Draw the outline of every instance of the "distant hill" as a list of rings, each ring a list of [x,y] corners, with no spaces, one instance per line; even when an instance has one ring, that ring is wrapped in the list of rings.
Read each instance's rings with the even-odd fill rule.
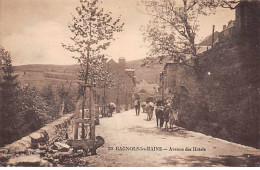
[[[66,86],[70,86],[71,88],[75,88],[77,87],[77,83],[75,80],[77,79],[77,75],[76,71],[77,65],[51,65],[35,64],[31,64],[33,65],[28,65],[14,66],[15,74],[19,75],[18,78],[19,83],[23,85],[26,84],[30,84],[30,85],[35,87],[40,90],[44,87],[51,85],[55,87],[57,87],[61,85],[62,84]]]
[[[138,59],[140,60],[127,61],[126,63],[127,67],[136,69],[135,70],[135,74],[137,78],[137,81],[141,81],[144,80],[148,83],[153,84],[159,84],[160,73],[163,69],[164,66],[167,61],[168,63],[168,59],[163,60],[161,64],[159,63],[155,63],[151,65],[143,66],[142,68],[143,59]]]
[[[161,64],[156,64],[144,66],[142,68],[143,59],[138,59],[140,60],[135,60],[126,62],[127,66],[127,67],[136,69],[135,70],[135,74],[138,82],[144,80],[149,83],[152,84],[159,84],[159,75],[160,73],[163,69],[165,62],[165,61]]]
[[[57,85],[57,86],[62,83],[63,84],[72,84],[76,86],[77,75],[77,71],[76,70],[78,66],[76,65],[60,65],[38,64],[30,64],[32,65],[28,65],[14,66],[15,71],[16,72],[14,73],[19,75],[18,80],[22,84],[30,84],[40,89],[48,85]],[[140,60],[127,61],[126,63],[126,67],[135,69],[136,80],[138,81],[141,85],[143,81],[147,82],[149,84],[155,84],[159,85],[159,75],[163,68],[165,61],[161,64],[155,64],[147,66],[141,67],[143,60],[144,59],[138,59]]]
[[[29,65],[25,65],[15,66],[14,65],[15,71],[22,71],[39,72],[49,72],[66,73],[75,73],[78,66],[76,65],[59,65],[43,64],[33,64]]]

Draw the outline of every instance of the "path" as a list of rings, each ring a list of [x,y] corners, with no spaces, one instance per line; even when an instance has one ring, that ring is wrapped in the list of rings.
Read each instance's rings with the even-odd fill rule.
[[[162,129],[156,127],[155,117],[153,117],[152,121],[146,121],[146,113],[140,113],[140,116],[135,116],[134,110],[128,110],[130,111],[115,114],[110,118],[100,118],[101,125],[95,126],[97,127],[96,134],[101,136],[105,139],[105,143],[103,147],[98,149],[98,155],[91,156],[80,158],[81,164],[85,162],[85,166],[134,166],[183,166],[260,166],[260,150],[229,142],[194,132],[188,131],[184,129],[176,127],[173,132],[168,132]],[[202,149],[194,151],[193,146]],[[130,151],[122,147],[132,147]],[[188,147],[191,151],[187,151]],[[113,148],[113,150],[108,150]]]

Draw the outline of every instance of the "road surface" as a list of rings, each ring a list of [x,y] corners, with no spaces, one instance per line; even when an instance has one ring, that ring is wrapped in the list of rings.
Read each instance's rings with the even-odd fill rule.
[[[116,167],[129,167],[127,166],[136,167],[151,166],[151,167],[184,166],[260,166],[260,150],[229,142],[202,134],[186,130],[182,128],[175,127],[172,132],[168,132],[162,129],[156,127],[155,117],[154,115],[152,121],[146,121],[146,113],[140,113],[140,116],[136,116],[134,110],[130,110],[122,113],[113,114],[113,117],[107,118],[100,118],[100,125],[96,126],[96,136],[102,136],[105,140],[105,145],[97,150],[98,155],[77,158],[77,160],[73,160],[74,164],[81,166]]]

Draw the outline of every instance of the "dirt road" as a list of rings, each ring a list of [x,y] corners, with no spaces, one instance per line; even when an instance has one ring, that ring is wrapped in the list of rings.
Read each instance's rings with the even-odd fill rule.
[[[152,121],[146,121],[146,113],[140,113],[140,116],[136,116],[134,110],[128,110],[130,111],[115,114],[110,118],[100,118],[101,125],[96,126],[96,135],[102,136],[105,140],[104,146],[97,151],[98,155],[83,157],[85,158],[79,158],[81,165],[90,166],[108,167],[113,166],[129,166],[133,167],[146,166],[198,166],[260,166],[260,150],[244,146],[208,136],[199,133],[188,131],[184,129],[175,127],[175,128],[172,132],[168,132],[162,129],[156,127],[155,117],[154,115]]]

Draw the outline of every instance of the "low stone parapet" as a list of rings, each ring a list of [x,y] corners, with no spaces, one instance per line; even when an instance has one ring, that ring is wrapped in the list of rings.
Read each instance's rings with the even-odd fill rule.
[[[48,145],[56,141],[56,139],[61,138],[66,138],[67,136],[68,127],[71,123],[73,119],[75,114],[71,113],[72,114],[67,114],[52,122],[48,124],[42,128],[37,131],[32,133],[28,136],[24,137],[19,140],[16,141],[11,144],[9,144],[4,147],[0,148],[0,153],[4,154],[17,153],[25,153],[27,152],[29,148],[36,149],[40,147],[42,145]]]

